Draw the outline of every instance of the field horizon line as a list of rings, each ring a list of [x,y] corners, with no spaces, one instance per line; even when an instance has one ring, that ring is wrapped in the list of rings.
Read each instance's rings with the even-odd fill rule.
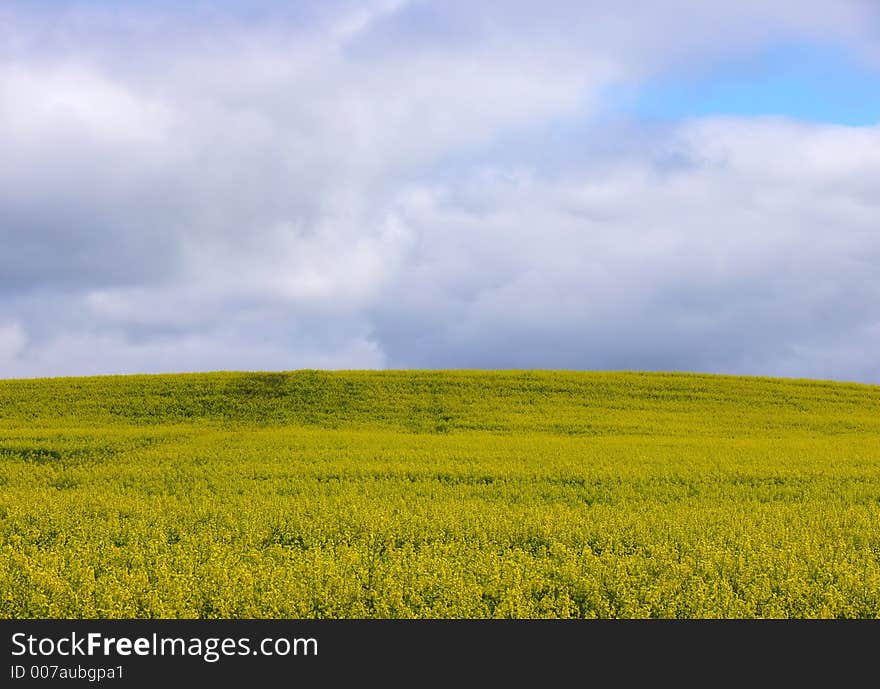
[[[647,369],[565,369],[543,368],[368,368],[364,369],[310,368],[288,369],[220,369],[185,371],[160,371],[88,374],[76,375],[0,377],[0,384],[20,382],[65,381],[107,379],[152,379],[164,377],[187,378],[235,375],[286,375],[303,374],[342,375],[369,375],[382,376],[406,374],[419,375],[431,374],[457,376],[545,376],[560,375],[578,377],[606,376],[633,377],[675,377],[701,379],[725,379],[734,380],[853,386],[873,388],[880,388],[880,383],[828,378],[814,378],[802,376],[782,376],[755,374],[741,374],[698,371]]]

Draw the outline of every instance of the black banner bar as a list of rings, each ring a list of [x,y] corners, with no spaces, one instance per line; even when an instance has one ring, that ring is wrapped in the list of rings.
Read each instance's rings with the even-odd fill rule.
[[[290,686],[304,682],[329,683],[356,680],[415,685],[428,681],[465,682],[565,683],[580,676],[587,685],[600,679],[622,683],[667,680],[713,683],[718,680],[791,682],[794,677],[833,679],[837,684],[845,678],[875,677],[880,635],[880,622],[868,621],[511,621],[437,620],[415,621],[369,620],[306,621],[302,620],[121,620],[1,620],[0,625],[5,657],[0,686],[69,686],[74,682],[92,686],[181,686],[259,682],[258,686]]]

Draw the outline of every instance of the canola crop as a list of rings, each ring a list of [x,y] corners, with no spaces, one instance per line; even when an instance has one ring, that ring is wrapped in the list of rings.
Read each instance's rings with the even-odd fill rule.
[[[347,372],[300,371],[281,373],[228,373],[0,381],[0,618],[533,618],[880,617],[880,386],[800,380],[644,373],[421,371]]]

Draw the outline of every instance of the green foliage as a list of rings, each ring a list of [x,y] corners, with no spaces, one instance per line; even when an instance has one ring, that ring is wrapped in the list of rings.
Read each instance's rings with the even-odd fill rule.
[[[880,617],[880,388],[855,384],[677,374],[517,372],[302,372],[0,381],[0,617]]]

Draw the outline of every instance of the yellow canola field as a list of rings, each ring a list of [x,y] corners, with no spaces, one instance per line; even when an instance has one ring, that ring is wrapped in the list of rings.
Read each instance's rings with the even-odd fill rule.
[[[880,387],[815,381],[648,373],[421,371],[347,372],[296,371],[283,373],[228,373],[0,381],[0,618],[213,617],[217,618],[728,617],[880,617]]]

